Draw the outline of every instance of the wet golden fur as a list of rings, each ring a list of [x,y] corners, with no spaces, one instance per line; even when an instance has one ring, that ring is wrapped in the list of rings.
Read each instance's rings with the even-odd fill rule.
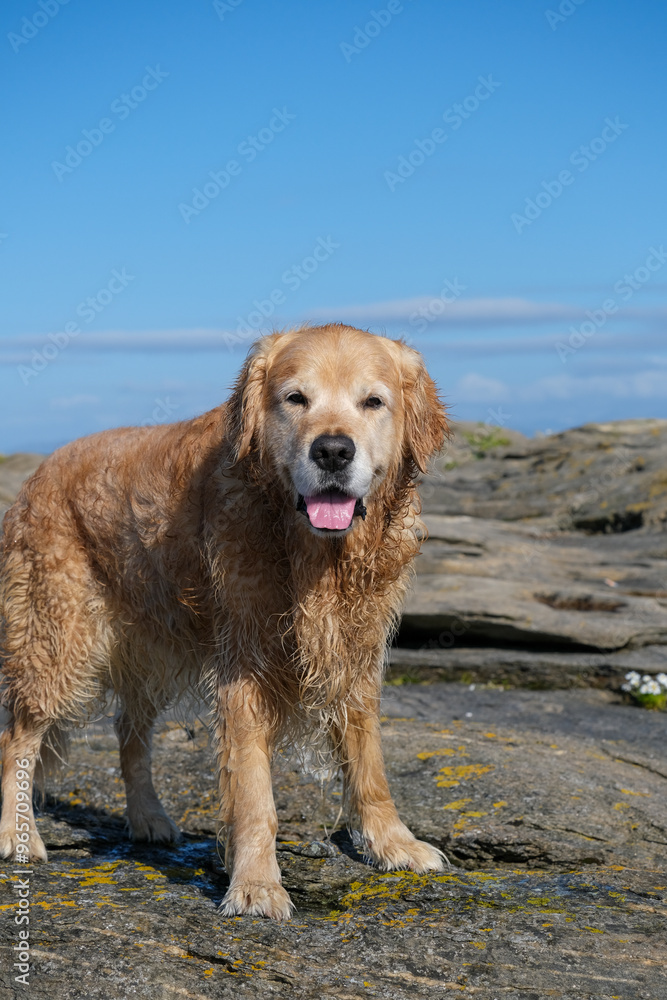
[[[359,817],[369,853],[382,868],[438,869],[443,861],[436,849],[416,840],[399,819],[387,788],[379,739],[379,694],[387,640],[396,624],[421,534],[415,478],[442,445],[446,427],[443,408],[419,355],[401,343],[338,325],[295,330],[266,337],[254,344],[227,403],[195,419],[166,426],[112,430],[73,442],[48,458],[26,484],[4,521],[2,585],[4,700],[13,718],[3,737],[3,812],[0,827],[0,856],[11,857],[22,851],[15,829],[15,760],[25,760],[31,781],[41,748],[59,740],[68,726],[84,721],[112,689],[121,705],[117,726],[131,834],[138,839],[175,840],[179,833],[158,802],[150,775],[150,732],[157,714],[189,689],[205,684],[212,705],[230,885],[223,911],[288,918],[291,907],[275,861],[276,817],[270,778],[270,753],[280,741],[316,729],[326,734],[343,767],[348,805]],[[366,520],[356,517],[347,534],[324,538],[296,508],[295,468],[307,465],[307,446],[319,434],[346,434],[357,443],[359,474],[369,476]],[[47,858],[30,809],[28,848],[31,858]],[[308,393],[308,407],[284,401],[291,386]],[[370,409],[368,393],[383,393],[383,407]]]

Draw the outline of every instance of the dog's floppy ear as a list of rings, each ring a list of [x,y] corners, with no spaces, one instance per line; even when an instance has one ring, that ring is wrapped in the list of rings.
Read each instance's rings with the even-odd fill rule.
[[[232,446],[233,460],[239,461],[247,456],[255,445],[261,434],[264,410],[263,402],[267,373],[267,363],[269,351],[273,337],[269,336],[260,339],[252,345],[237,379],[227,405],[227,436]]]
[[[449,432],[444,406],[439,397],[435,384],[427,372],[423,359],[417,351],[401,343],[402,387],[405,419],[403,444],[405,457],[424,474],[427,470],[429,459],[440,451]]]

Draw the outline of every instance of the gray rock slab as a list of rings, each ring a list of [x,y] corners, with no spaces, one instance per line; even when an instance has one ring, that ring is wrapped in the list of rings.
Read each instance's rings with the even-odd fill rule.
[[[581,1000],[658,1000],[667,994],[664,958],[667,830],[665,716],[629,707],[605,691],[507,691],[438,683],[385,689],[382,728],[390,784],[400,810],[415,832],[446,850],[453,866],[442,874],[380,873],[365,863],[340,825],[332,834],[340,802],[340,781],[304,772],[294,756],[278,756],[273,774],[279,814],[279,859],[285,883],[298,908],[294,920],[282,925],[250,917],[222,919],[217,909],[227,882],[215,843],[216,798],[214,764],[203,724],[163,721],[154,742],[156,787],[186,837],[179,847],[158,849],[127,842],[124,831],[124,800],[113,736],[107,720],[74,735],[72,760],[37,821],[50,851],[50,860],[30,873],[32,967],[29,990],[14,983],[10,962],[16,906],[14,865],[0,865],[0,945],[3,955],[0,997],[124,998],[211,997],[474,998],[478,1000]]]
[[[667,518],[667,420],[647,419],[590,424],[553,435],[528,439],[506,429],[487,425],[453,424],[454,436],[423,488],[424,508],[427,513],[467,514],[499,520],[544,519],[559,527],[595,531],[620,531],[649,524],[664,529]]]
[[[461,516],[430,515],[424,516],[429,536],[417,561],[417,578],[404,610],[403,624],[418,631],[452,632],[461,645],[475,636],[515,644],[558,644],[602,651],[664,643],[667,639],[667,534],[640,530],[619,534],[590,535],[549,531],[530,525]]]

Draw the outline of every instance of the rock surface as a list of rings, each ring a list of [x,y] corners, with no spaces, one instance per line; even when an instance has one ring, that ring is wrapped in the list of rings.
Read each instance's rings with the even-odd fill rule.
[[[667,623],[667,421],[641,420],[583,427],[545,438],[530,440],[498,428],[466,424],[456,426],[448,449],[422,487],[425,521],[431,534],[418,561],[418,579],[405,611],[399,645],[416,647],[429,655],[421,666],[446,679],[463,678],[564,686],[580,683],[603,683],[618,687],[627,668],[654,675],[664,669]],[[394,673],[417,665],[411,651],[393,650]],[[535,668],[531,676],[529,652],[535,654]]]
[[[401,813],[416,833],[446,851],[453,867],[438,876],[378,872],[364,862],[343,830],[333,832],[341,789],[336,779],[324,787],[285,756],[277,760],[274,777],[279,816],[279,859],[285,884],[298,908],[293,921],[282,925],[250,917],[223,919],[217,911],[227,880],[216,850],[214,764],[201,722],[185,729],[165,721],[155,741],[156,787],[186,836],[176,849],[132,845],[124,839],[123,794],[110,724],[98,723],[74,740],[72,762],[37,821],[50,853],[49,863],[30,869],[31,996],[48,998],[283,997],[473,998],[480,1000],[657,999],[667,994],[664,947],[666,933],[667,763],[664,717],[622,705],[609,692],[471,690],[461,684],[387,688],[384,705],[383,736],[391,787]],[[9,971],[16,901],[14,866],[3,865],[0,883],[3,961],[0,998],[24,995]]]
[[[430,647],[468,647],[476,641],[525,648],[557,649],[602,654],[659,646],[667,642],[667,533],[645,529],[616,534],[590,534],[544,530],[525,522],[512,523],[462,516],[426,515],[429,537],[418,560],[418,575],[403,617],[403,636],[431,638]],[[640,665],[650,673],[663,668],[650,665],[654,652],[647,650]]]

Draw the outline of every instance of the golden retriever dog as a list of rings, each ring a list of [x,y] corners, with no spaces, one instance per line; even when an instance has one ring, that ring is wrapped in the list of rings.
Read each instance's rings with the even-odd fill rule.
[[[253,344],[228,402],[197,418],[172,425],[116,429],[77,440],[49,456],[25,485],[5,519],[1,562],[4,700],[12,719],[2,738],[3,764],[0,857],[47,859],[32,811],[32,786],[37,762],[45,767],[69,727],[86,722],[113,690],[120,706],[116,724],[131,836],[138,840],[175,841],[180,833],[158,800],[151,778],[150,734],[157,715],[187,691],[205,684],[212,711],[229,887],[222,904],[223,913],[289,918],[292,904],[282,885],[275,850],[277,819],[271,784],[271,753],[286,741],[305,741],[309,731],[322,733],[343,772],[346,804],[360,825],[367,853],[381,869],[440,870],[445,858],[435,847],[417,840],[400,820],[387,784],[380,741],[379,701],[387,643],[396,625],[422,533],[415,480],[442,445],[446,429],[445,412],[419,354],[404,344],[339,324],[274,333]]]

